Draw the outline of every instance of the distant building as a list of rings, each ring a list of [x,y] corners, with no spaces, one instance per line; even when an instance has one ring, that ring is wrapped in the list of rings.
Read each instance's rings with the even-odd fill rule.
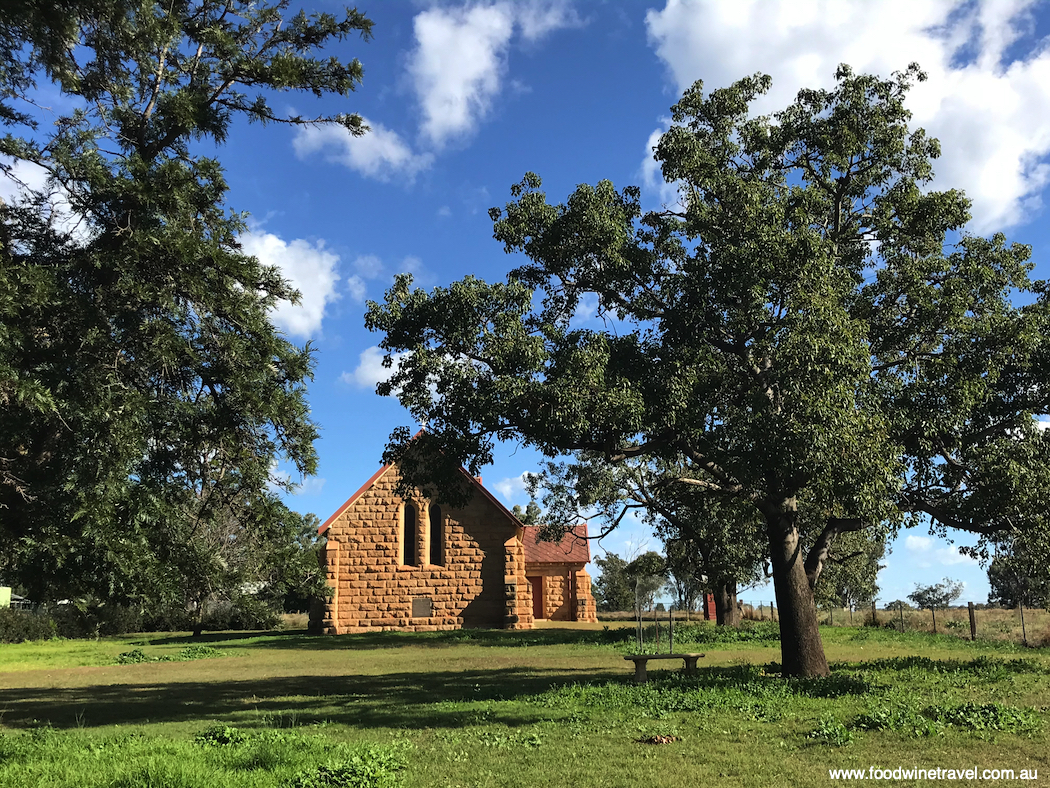
[[[584,567],[589,559],[586,525],[579,525],[558,544],[536,541],[538,528],[525,526],[475,478],[463,471],[473,497],[463,509],[446,507],[417,495],[403,498],[394,493],[400,477],[396,465],[385,465],[318,528],[328,538],[323,557],[333,597],[312,611],[311,628],[331,634],[386,630],[423,631],[474,628],[529,629],[537,619],[596,622],[596,610],[590,578]]]

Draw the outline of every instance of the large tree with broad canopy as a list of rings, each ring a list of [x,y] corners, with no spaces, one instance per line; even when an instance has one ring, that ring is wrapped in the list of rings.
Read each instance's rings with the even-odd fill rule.
[[[654,150],[666,181],[678,187],[679,204],[646,212],[637,187],[617,191],[609,181],[579,186],[564,204],[549,204],[534,173],[512,188],[513,202],[491,211],[497,240],[527,258],[500,284],[468,278],[426,294],[400,277],[380,304],[370,304],[366,321],[389,355],[406,352],[378,393],[394,394],[427,429],[417,440],[422,451],[406,454],[408,428],[393,434],[385,459],[403,459],[407,481],[436,487],[454,482],[461,461],[474,471],[491,460],[493,440],[518,441],[552,456],[585,449],[614,463],[635,457],[683,463],[677,483],[750,504],[762,519],[780,617],[783,673],[815,677],[829,672],[817,624],[813,588],[838,535],[867,528],[893,529],[929,516],[934,524],[989,535],[1003,529],[1041,528],[1048,480],[1047,440],[1034,426],[1033,414],[1043,412],[1045,289],[1029,280],[1028,247],[964,233],[969,203],[961,192],[928,189],[939,144],[920,129],[910,131],[904,100],[911,83],[926,77],[915,65],[886,79],[840,67],[832,90],[803,90],[789,107],[772,115],[751,117],[749,107],[772,83],[759,74],[706,94],[698,81],[673,108],[673,124]],[[583,297],[596,297],[602,328],[573,327],[573,316]],[[811,540],[800,532],[799,500],[823,519]],[[1014,307],[1016,293],[1025,293],[1030,306]]]

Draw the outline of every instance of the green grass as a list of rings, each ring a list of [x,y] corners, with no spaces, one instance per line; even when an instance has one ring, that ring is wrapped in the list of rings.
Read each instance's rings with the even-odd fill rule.
[[[1038,768],[1045,783],[1050,769],[1050,654],[1004,642],[970,642],[947,636],[840,627],[822,630],[833,674],[826,679],[786,680],[779,676],[779,645],[768,625],[733,635],[705,625],[676,631],[676,645],[705,653],[699,675],[688,677],[673,669],[651,669],[649,685],[634,686],[624,654],[636,651],[630,630],[553,628],[522,632],[387,633],[317,638],[298,633],[239,633],[209,636],[199,641],[175,635],[144,635],[88,641],[56,641],[0,646],[0,786],[155,786],[169,788],[380,786],[545,786],[829,785],[828,769],[918,767]],[[197,649],[193,661],[159,661],[201,644],[227,656]],[[144,660],[117,665],[118,655],[138,650]]]

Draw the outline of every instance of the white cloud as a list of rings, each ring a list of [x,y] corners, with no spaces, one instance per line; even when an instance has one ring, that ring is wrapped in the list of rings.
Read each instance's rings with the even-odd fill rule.
[[[453,214],[449,206],[446,205],[439,208],[437,212],[437,216],[444,218],[450,217]]]
[[[379,257],[375,255],[363,255],[356,258],[353,265],[358,275],[364,279],[373,280],[382,276],[385,272],[385,267]]]
[[[336,270],[340,257],[325,249],[323,240],[313,243],[299,238],[288,243],[275,234],[257,230],[241,235],[240,240],[244,253],[257,257],[264,264],[279,268],[283,277],[302,294],[300,304],[294,305],[288,301],[280,301],[272,314],[275,324],[291,335],[306,338],[320,330],[327,304],[337,300],[336,284],[340,278]],[[358,300],[357,292],[363,297],[362,283],[354,276],[348,283],[351,296]]]
[[[394,364],[391,368],[383,368],[382,361],[385,354],[377,345],[366,349],[360,354],[358,366],[352,372],[343,372],[340,377],[340,381],[351,386],[373,390],[379,382],[388,380],[396,368],[399,362],[407,353],[393,354]]]
[[[978,564],[974,558],[959,553],[958,547],[954,545],[948,545],[935,551],[934,552],[934,560],[940,564],[949,566],[960,564]]]
[[[768,112],[787,106],[801,87],[830,87],[837,64],[845,61],[857,71],[887,75],[917,60],[930,78],[912,90],[906,103],[915,115],[911,121],[942,141],[943,156],[935,163],[937,188],[962,187],[973,201],[973,229],[983,234],[1021,223],[1040,207],[1040,193],[1050,180],[1050,168],[1045,160],[1050,150],[1050,50],[1045,40],[1030,48],[1023,58],[1004,63],[1004,55],[1028,28],[1034,0],[983,0],[973,3],[932,0],[883,0],[877,3],[822,0],[741,0],[731,3],[714,0],[668,0],[663,10],[650,10],[645,16],[651,45],[667,65],[680,91],[703,77],[706,90],[724,86],[759,70],[774,77],[771,93],[755,104],[755,111]]]
[[[298,485],[294,493],[297,495],[315,495],[321,492],[326,482],[326,478],[316,477],[308,477]]]
[[[523,37],[529,41],[536,41],[556,30],[583,26],[583,22],[572,5],[564,0],[534,0],[523,2],[518,1],[514,4]]]
[[[526,487],[525,472],[517,477],[505,478],[491,485],[505,500],[511,502],[524,496]]]
[[[381,124],[366,120],[370,130],[361,136],[354,136],[343,127],[332,125],[299,127],[293,140],[293,147],[298,158],[303,159],[313,154],[321,154],[326,161],[341,164],[365,176],[382,181],[400,179],[411,183],[417,174],[430,166],[433,160],[432,153],[414,153],[395,131],[388,129]]]
[[[905,545],[906,549],[914,551],[927,551],[932,545],[932,538],[912,535],[908,535],[905,539]]]
[[[346,282],[346,289],[354,303],[362,303],[367,293],[367,286],[360,276],[356,275],[351,275]]]
[[[93,237],[94,231],[88,221],[80,214],[75,213],[69,201],[70,193],[61,185],[48,183],[49,174],[46,169],[34,163],[22,160],[13,161],[5,157],[4,162],[10,166],[9,171],[0,170],[0,200],[14,205],[34,193],[45,195],[47,199],[44,207],[51,227],[58,232],[68,234],[76,242],[85,243]]]
[[[673,183],[668,183],[664,180],[660,165],[653,156],[653,152],[662,135],[669,127],[672,119],[668,118],[661,119],[662,125],[649,134],[645,147],[645,156],[641,164],[640,173],[643,184],[650,193],[655,193],[662,205],[673,205],[679,201],[679,194],[678,187]]]
[[[525,41],[536,41],[556,29],[580,25],[580,20],[567,2],[550,1],[544,2],[501,2],[485,4],[468,4],[450,8],[431,8],[418,14],[414,21],[416,47],[409,59],[408,71],[423,113],[421,132],[430,143],[439,148],[453,139],[469,135],[489,111],[507,70],[507,55],[514,30],[519,29]]]

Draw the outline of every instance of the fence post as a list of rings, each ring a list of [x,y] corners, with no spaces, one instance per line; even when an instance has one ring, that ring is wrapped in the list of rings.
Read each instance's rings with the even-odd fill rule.
[[[931,611],[933,622],[933,632],[935,635],[937,631],[936,627],[935,606],[931,606]]]
[[[903,614],[903,602],[899,600],[899,610],[900,616],[901,632],[903,633],[905,629],[904,619]]]
[[[969,620],[971,635],[971,641],[976,641],[976,617],[975,608],[972,601],[968,603]]]
[[[1026,632],[1023,609],[1023,599],[1019,601],[1019,606],[1022,628],[1023,643],[1027,647],[1027,639]]]
[[[878,626],[878,621],[876,607],[876,603],[873,599],[871,602],[872,618],[872,622],[873,626]]]
[[[771,621],[775,621],[775,611],[774,604],[771,600],[770,612],[771,616]]]
[[[673,653],[674,636],[673,605],[669,607],[669,653]]]

